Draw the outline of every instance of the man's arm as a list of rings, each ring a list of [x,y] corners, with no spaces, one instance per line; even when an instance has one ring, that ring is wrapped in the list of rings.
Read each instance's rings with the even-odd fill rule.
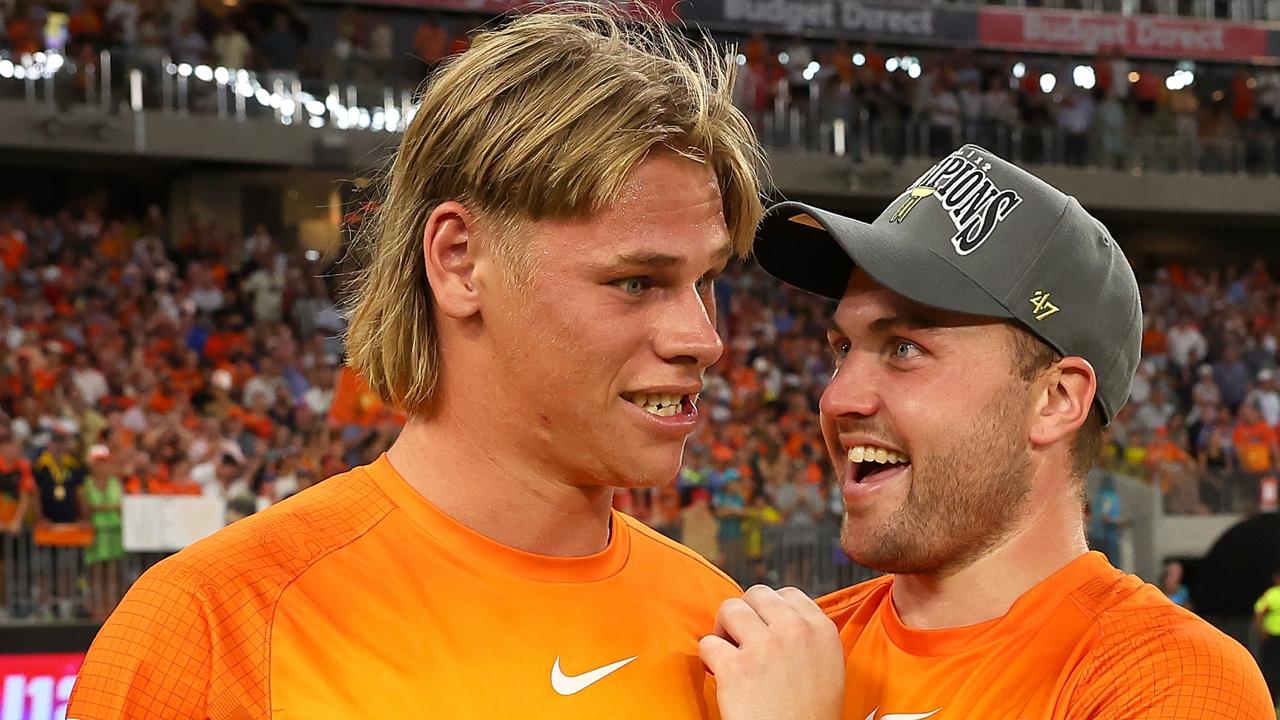
[[[836,720],[841,717],[845,682],[844,653],[837,628],[815,603],[800,590],[788,587],[778,591],[756,584],[741,597],[724,601],[717,615],[714,631],[699,642],[699,654],[716,680],[718,707],[723,720]]]

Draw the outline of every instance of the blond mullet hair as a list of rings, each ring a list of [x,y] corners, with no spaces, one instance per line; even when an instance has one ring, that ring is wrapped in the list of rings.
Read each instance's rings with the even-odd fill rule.
[[[384,201],[356,240],[365,265],[349,287],[348,365],[361,374],[381,400],[411,415],[427,415],[441,375],[439,339],[423,257],[423,232],[430,214],[442,201],[457,200],[474,215],[484,241],[516,279],[533,271],[531,259],[521,246],[519,228],[531,221],[588,217],[612,204],[631,171],[653,151],[670,151],[710,165],[717,179],[732,247],[740,256],[748,253],[762,212],[759,171],[763,156],[749,123],[731,102],[736,55],[719,49],[705,35],[696,43],[676,34],[649,10],[627,18],[591,6],[558,4],[548,10],[519,17],[501,29],[477,34],[468,51],[449,60],[424,86],[417,111],[383,180]]]

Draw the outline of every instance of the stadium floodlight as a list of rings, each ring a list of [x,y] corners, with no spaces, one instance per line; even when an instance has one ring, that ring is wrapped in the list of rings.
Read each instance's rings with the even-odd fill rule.
[[[226,67],[220,66],[214,69],[213,74],[215,81],[219,84],[225,85],[229,82],[231,74],[229,70]]]
[[[360,129],[367,129],[371,126],[372,118],[368,110],[364,108],[359,108],[355,125]]]
[[[177,75],[178,67],[175,63],[170,62],[165,65],[165,72],[170,75]]]
[[[852,54],[852,61],[854,65],[859,67],[863,66],[866,62],[866,58],[864,54],[860,52]]]
[[[294,114],[295,110],[297,109],[295,101],[290,98],[283,98],[280,102],[280,110],[282,114],[290,116]]]
[[[1055,76],[1050,73],[1040,75],[1039,84],[1043,92],[1047,94],[1052,92],[1056,86],[1057,81]]]
[[[312,116],[308,122],[309,126],[313,128],[319,129],[324,127],[325,122],[323,118],[318,116]]]
[[[14,64],[9,59],[0,59],[0,78],[8,79],[13,77],[14,71]]]
[[[32,56],[35,64],[44,64],[46,61],[46,56],[44,52],[38,51]]]
[[[820,64],[815,61],[811,61],[806,67],[802,73],[805,80],[812,80],[820,70]]]
[[[896,71],[899,67],[900,63],[899,59],[896,57],[891,57],[886,60],[885,67],[886,70],[891,73]]]
[[[1132,84],[1138,82],[1140,78],[1140,73],[1136,71],[1130,71],[1127,76],[1128,81]]]
[[[16,79],[22,80],[26,78],[26,70],[23,66],[19,65],[14,67],[13,72],[13,77]]]
[[[193,73],[193,68],[190,64],[186,63],[182,63],[177,66],[177,72],[179,76],[186,77],[190,77]]]
[[[317,250],[313,249],[308,249],[305,253],[306,260],[313,262],[320,260],[320,254]]]
[[[915,63],[910,66],[907,71],[909,76],[913,79],[919,78],[922,73],[921,67],[919,63]]]
[[[259,86],[254,92],[254,96],[260,105],[265,107],[271,105],[272,97],[270,93],[263,87]]]
[[[1014,63],[1012,69],[1012,73],[1015,78],[1022,79],[1026,73],[1026,65],[1021,61]]]
[[[386,111],[386,127],[387,131],[392,132],[399,130],[400,114],[399,110],[393,107]]]
[[[779,63],[785,65],[790,62],[790,55],[785,51],[783,51],[778,54],[777,58]]]
[[[212,81],[214,76],[213,70],[211,67],[202,64],[195,67],[194,70],[194,74],[196,78],[204,82],[208,82]]]
[[[742,53],[736,54],[736,61],[737,65],[742,66],[746,64],[747,60],[746,56]]]
[[[325,109],[325,105],[320,100],[313,99],[305,101],[305,108],[308,113],[314,116],[324,115]]]
[[[1090,90],[1094,88],[1096,84],[1096,76],[1095,72],[1091,66],[1082,64],[1076,66],[1073,70],[1072,76],[1074,84],[1078,87],[1086,90]]]

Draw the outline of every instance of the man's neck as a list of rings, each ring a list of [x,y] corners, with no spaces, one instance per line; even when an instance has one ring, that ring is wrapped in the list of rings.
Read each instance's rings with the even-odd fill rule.
[[[482,431],[478,423],[469,423],[443,408],[429,419],[411,419],[387,454],[392,465],[414,490],[451,518],[474,531],[504,545],[527,552],[558,557],[579,557],[602,551],[608,545],[612,489],[605,487],[576,487],[548,474],[526,457],[520,457],[510,445],[494,442],[495,433]]]
[[[1040,504],[1038,512],[1025,520],[999,545],[959,570],[943,574],[895,575],[891,598],[904,624],[915,629],[935,629],[967,626],[999,618],[1006,614],[1018,598],[1086,552],[1081,508],[1067,497]]]

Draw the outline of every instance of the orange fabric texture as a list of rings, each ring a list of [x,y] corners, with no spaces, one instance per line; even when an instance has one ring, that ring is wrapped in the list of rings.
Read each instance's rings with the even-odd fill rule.
[[[734,583],[704,560],[626,516],[614,513],[610,544],[602,553],[578,559],[536,556],[502,546],[458,524],[419,496],[382,456],[376,463],[341,474],[199,542],[144,573],[100,632],[88,654],[69,702],[68,717],[89,720],[126,717],[135,720],[424,717],[477,718],[714,718],[714,687],[697,656],[697,640],[711,628],[720,601],[741,593]],[[629,658],[635,659],[567,696],[553,689],[553,666],[571,679]]]
[[[839,627],[848,660],[845,717],[860,720],[902,714],[934,720],[981,718],[985,720],[1129,720],[1259,720],[1275,718],[1266,686],[1253,657],[1240,645],[1193,614],[1171,603],[1158,589],[1112,567],[1102,554],[1090,551],[1021,596],[1004,617],[972,626],[937,630],[914,630],[901,623],[891,599],[892,576],[882,577],[826,596],[818,602]]]

